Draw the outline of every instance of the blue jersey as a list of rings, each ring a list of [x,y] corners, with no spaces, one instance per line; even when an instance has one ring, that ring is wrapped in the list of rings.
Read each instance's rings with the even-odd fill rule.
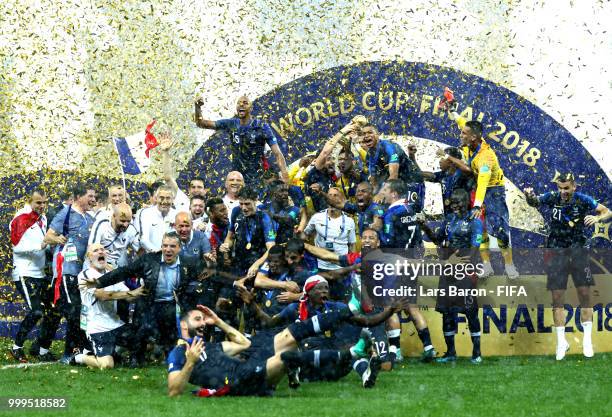
[[[344,303],[338,302],[329,301],[325,301],[321,308],[316,309],[310,305],[310,303],[307,304],[308,314],[308,319],[316,315],[317,316],[330,312],[335,312],[347,310],[349,309],[348,305]],[[289,323],[294,322],[299,320],[299,303],[292,303],[283,309],[279,314],[285,323]]]
[[[348,202],[346,202],[342,210],[349,214],[358,214],[358,230],[360,235],[362,234],[364,229],[372,226],[376,218],[382,218],[384,215],[384,209],[379,204],[372,202],[364,211],[360,211],[358,205]]]
[[[316,275],[318,271],[318,262],[316,258],[308,252],[305,252],[303,258],[300,262],[296,264],[292,264],[289,268],[289,273],[293,281],[298,282],[300,281],[301,277],[305,277],[304,281],[311,276]]]
[[[306,175],[304,182],[305,191],[311,198],[315,211],[321,211],[327,208],[328,206],[326,199],[318,194],[311,191],[309,186],[318,182],[321,186],[323,192],[327,193],[330,187],[335,186],[335,176],[331,176],[328,174],[313,167]]]
[[[479,218],[470,219],[469,214],[463,217],[461,217],[454,213],[447,215],[445,220],[437,235],[438,241],[446,241],[449,248],[456,249],[461,249],[478,248],[482,242],[483,227],[482,222]]]
[[[258,211],[257,210],[253,216],[245,217],[239,207],[233,211],[230,229],[234,232],[235,236],[234,248],[237,265],[241,270],[246,270],[258,259],[265,253],[267,248],[266,243],[275,242],[276,236],[270,217],[265,213]]]
[[[380,234],[381,244],[382,247],[407,249],[408,248],[422,247],[422,235],[420,226],[416,220],[416,210],[412,204],[408,204],[404,201],[399,201],[392,204],[385,213],[383,217],[383,229]]]
[[[407,183],[422,183],[423,179],[422,174],[419,168],[406,154],[399,144],[391,142],[387,140],[379,140],[376,147],[369,150],[366,157],[366,163],[370,177],[374,177],[375,182],[379,188],[388,177],[389,173],[388,168],[389,164],[395,163],[399,164],[398,178]]]
[[[217,389],[221,388],[225,385],[232,385],[235,379],[237,369],[242,362],[238,359],[229,356],[224,353],[221,343],[205,343],[204,349],[190,376],[189,381],[192,384],[211,389]],[[168,373],[180,371],[184,366],[186,362],[186,358],[185,354],[188,344],[191,344],[191,340],[186,341],[180,340],[178,344],[169,354],[167,358]]]
[[[222,119],[215,122],[215,128],[219,130],[224,130],[229,133],[231,142],[232,162],[232,169],[242,173],[247,184],[251,184],[259,179],[259,174],[263,168],[262,157],[264,156],[265,144],[272,146],[278,143],[268,123],[263,122],[259,119],[252,119],[245,125],[240,125],[240,119],[236,118]]]
[[[456,170],[453,174],[450,174],[445,171],[441,171],[435,172],[432,181],[440,184],[441,185],[443,201],[444,213],[449,214],[451,213],[450,206],[450,198],[454,190],[459,189],[463,189],[470,193],[474,188],[474,180],[462,174],[460,170]]]
[[[77,212],[70,205],[61,209],[55,216],[48,227],[60,235],[64,235],[68,240],[65,245],[58,245],[55,247],[53,267],[54,275],[56,272],[56,266],[57,254],[64,248],[68,249],[68,245],[75,245],[78,260],[63,263],[63,274],[77,276],[81,271],[87,248],[91,228],[94,222],[94,218],[87,213],[81,214]]]
[[[204,232],[197,230],[192,230],[190,239],[187,243],[181,242],[181,250],[180,255],[184,258],[196,261],[202,260],[202,255],[210,253],[211,249],[210,241]]]
[[[550,248],[558,248],[581,247],[587,245],[587,238],[584,232],[584,217],[594,210],[598,206],[598,202],[591,197],[581,193],[575,192],[569,202],[562,202],[561,197],[559,192],[549,192],[538,196],[539,203],[552,209],[549,221],[549,233],[547,245]]]
[[[260,289],[257,294],[257,300],[260,305],[263,305],[262,309],[269,315],[272,316],[277,314],[285,308],[288,304],[282,304],[277,301],[276,297],[284,291],[283,289],[266,289],[268,290]],[[273,280],[281,282],[294,281],[288,270],[281,271],[280,273],[270,273],[267,262],[259,269],[259,273]],[[307,276],[299,282],[295,281],[298,286],[302,287]]]
[[[288,206],[277,211],[272,203],[258,205],[258,209],[265,211],[271,214],[272,226],[276,235],[275,243],[280,244],[285,243],[294,236],[294,226],[298,225],[300,209],[295,206]],[[272,217],[276,215],[288,218],[288,221],[284,222],[279,222]]]

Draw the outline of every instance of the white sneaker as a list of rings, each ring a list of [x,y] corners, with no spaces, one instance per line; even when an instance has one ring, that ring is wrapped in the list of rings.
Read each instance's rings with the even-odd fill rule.
[[[483,272],[477,276],[481,279],[487,278],[493,275],[494,273],[494,271],[490,262],[487,262],[483,263]]]
[[[518,278],[520,274],[519,273],[514,264],[508,264],[506,265],[505,266],[505,272],[508,278],[512,280]]]
[[[558,361],[563,360],[566,354],[570,347],[568,343],[564,340],[562,344],[557,345],[556,352],[556,360]]]
[[[590,358],[594,356],[594,352],[592,344],[588,343],[590,344],[583,344],[583,353],[585,357]]]

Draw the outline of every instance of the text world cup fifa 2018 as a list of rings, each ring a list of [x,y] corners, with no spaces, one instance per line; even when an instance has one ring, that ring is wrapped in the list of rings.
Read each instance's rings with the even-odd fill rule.
[[[392,263],[385,263],[381,262],[372,264],[372,278],[377,281],[383,280],[385,277],[406,278],[413,280],[420,276],[451,276],[458,280],[474,275],[483,275],[485,266],[481,263],[442,263],[438,262],[421,260],[417,261],[404,259],[399,259]]]
[[[385,288],[380,285],[372,286],[372,294],[376,297],[416,297],[414,296],[429,297],[483,297],[489,295],[494,295],[498,297],[505,296],[527,296],[527,292],[524,286],[516,285],[502,285],[498,286],[494,289],[478,288],[463,288],[451,285],[446,288],[433,288],[402,286],[395,288]]]

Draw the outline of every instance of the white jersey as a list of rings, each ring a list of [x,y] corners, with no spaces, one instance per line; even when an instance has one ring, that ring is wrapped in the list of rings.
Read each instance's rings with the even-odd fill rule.
[[[304,231],[308,235],[316,232],[314,241],[315,246],[328,249],[341,256],[348,254],[349,244],[355,244],[356,240],[355,225],[354,220],[350,217],[343,213],[337,218],[330,218],[326,210],[314,214],[311,218]],[[318,269],[331,270],[340,269],[339,265],[318,259]]]
[[[170,209],[164,217],[156,205],[144,209],[141,211],[139,220],[140,226],[140,243],[146,252],[155,252],[161,250],[162,239],[164,234],[173,230],[175,219],[177,213],[175,209]]]
[[[116,310],[116,304],[117,300],[100,301],[94,295],[97,288],[91,288],[79,287],[80,289],[82,307],[81,308],[81,327],[87,334],[91,334],[105,332],[113,330],[125,324],[118,316]],[[86,279],[96,279],[103,275],[93,268],[89,268],[82,271],[78,276],[78,284],[84,283]],[[109,292],[124,291],[129,291],[129,288],[123,283],[119,283],[104,288],[104,290]]]
[[[45,278],[44,270],[46,258],[45,249],[41,249],[42,243],[47,230],[47,220],[44,214],[35,222],[32,216],[35,216],[30,206],[26,205],[23,209],[19,210],[9,225],[13,247],[13,281],[19,281],[22,277]]]
[[[235,207],[239,207],[239,199],[232,199],[226,194],[222,199],[226,207],[227,207],[228,213],[231,217],[232,212]]]
[[[134,251],[138,251],[139,247],[139,237],[135,227],[131,223],[128,227],[127,230],[119,234],[116,233],[112,226],[111,220],[107,219],[100,219],[93,224],[89,238],[88,245],[95,243],[101,244],[107,251],[107,262],[115,267],[119,267],[127,265],[128,261],[127,252],[130,245]]]
[[[178,189],[174,200],[173,205],[177,212],[185,212],[189,213],[190,209],[190,200],[189,198],[182,190]]]

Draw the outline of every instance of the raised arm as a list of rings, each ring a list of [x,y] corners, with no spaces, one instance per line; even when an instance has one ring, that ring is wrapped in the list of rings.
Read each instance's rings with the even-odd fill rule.
[[[203,98],[198,98],[195,103],[195,121],[197,126],[204,129],[215,129],[216,125],[214,121],[210,120],[204,119],[201,112],[201,107],[203,106],[204,102]]]

